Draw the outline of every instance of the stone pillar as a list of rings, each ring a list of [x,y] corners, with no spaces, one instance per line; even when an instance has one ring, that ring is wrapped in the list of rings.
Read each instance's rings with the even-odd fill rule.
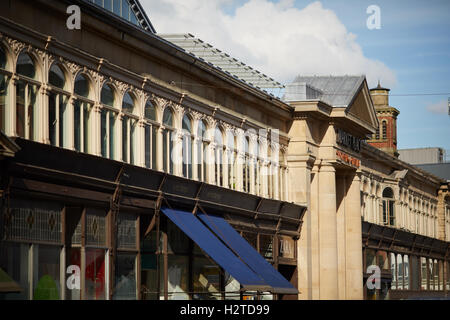
[[[102,135],[101,128],[101,114],[102,110],[101,107],[101,103],[95,103],[91,112],[90,129],[91,134],[90,139],[91,153],[97,156],[102,156],[101,151],[102,138],[101,133]],[[109,128],[107,126],[106,130],[107,132]],[[59,143],[62,145],[62,142]]]
[[[163,142],[164,144],[163,137],[163,127],[160,126],[156,131],[156,170],[161,171],[163,171]]]
[[[36,141],[38,141],[46,144],[50,144],[49,127],[49,97],[50,91],[48,86],[44,84],[40,87],[39,94],[39,103],[38,108],[41,107],[37,115],[38,119],[38,123],[39,123],[37,132],[38,134]]]
[[[319,296],[321,300],[338,299],[338,264],[337,241],[336,199],[336,185],[335,168],[330,163],[323,163],[319,165],[318,179],[318,205],[317,209],[318,221],[319,243],[319,277],[320,281],[319,286],[320,291]]]
[[[360,177],[358,172],[348,176],[346,180],[347,189],[347,193],[345,201],[345,225],[346,267],[346,294],[345,299],[363,299],[363,276],[362,253],[362,233],[361,218],[359,210],[358,210],[360,202]]]
[[[67,117],[67,122],[65,122],[64,134],[64,138],[67,142],[68,143],[67,148],[71,150],[75,150],[74,123],[74,105],[76,98],[72,94],[69,99],[66,107]]]
[[[200,160],[198,156],[198,151],[199,143],[203,143],[201,142],[201,138],[197,137],[197,135],[193,135],[192,156],[192,179],[198,181],[200,180],[201,174],[198,170],[198,165]],[[196,132],[196,131],[197,130],[193,131]]]
[[[449,188],[448,185],[442,185],[438,193],[437,215],[437,238],[440,240],[447,241],[448,234],[447,236],[446,234],[446,215],[445,217],[446,212],[447,200],[450,196]]]

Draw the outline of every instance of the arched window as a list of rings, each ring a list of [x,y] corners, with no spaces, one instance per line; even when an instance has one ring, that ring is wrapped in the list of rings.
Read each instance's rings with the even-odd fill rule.
[[[89,99],[90,95],[90,83],[87,77],[80,73],[76,78],[74,88],[75,98],[73,106],[74,118],[73,130],[74,138],[74,147],[76,151],[88,153],[90,150],[91,143],[90,142],[92,129],[91,128],[91,113],[93,106],[93,102]]]
[[[227,140],[228,152],[227,156],[228,170],[228,187],[231,189],[235,190],[237,186],[236,168],[237,162],[237,149],[236,136],[234,131],[232,130],[228,130],[227,135]]]
[[[244,143],[244,153],[243,174],[243,191],[249,193],[250,191],[250,166],[249,141],[249,137],[245,136],[243,141]]]
[[[124,96],[122,104],[122,111],[125,113],[133,114],[134,110],[134,101],[129,92],[127,91]]]
[[[65,91],[66,79],[65,75],[61,68],[57,64],[53,64],[50,69],[49,74],[49,84],[50,88],[49,95],[48,113],[49,139],[51,145],[61,147],[69,147],[69,137],[65,134],[66,127],[70,119],[67,105],[70,97],[70,93]]]
[[[395,203],[394,194],[392,189],[388,187],[384,189],[382,194],[383,200],[383,223],[386,225],[395,226]]]
[[[101,153],[103,157],[111,159],[117,159],[116,150],[117,148],[115,135],[118,112],[115,102],[115,90],[109,84],[105,83],[102,88],[100,98],[102,107],[101,112]]]
[[[0,68],[2,69],[6,69],[7,61],[7,57],[5,52],[0,46]]]
[[[378,140],[380,139],[380,127],[377,127],[375,135],[375,139]]]
[[[182,147],[182,161],[183,159],[182,165],[183,169],[182,171],[184,177],[192,179],[192,165],[193,161],[192,156],[193,139],[192,135],[191,120],[188,115],[184,115],[182,123],[183,134]]]
[[[286,156],[284,152],[280,150],[279,163],[279,184],[280,200],[286,201],[287,197],[287,165]]]
[[[122,120],[122,160],[129,163],[133,164],[137,164],[136,149],[137,149],[136,142],[136,130],[138,119],[133,113],[135,109],[135,104],[133,99],[129,92],[126,92],[123,98],[122,105],[122,110],[124,113]]]
[[[198,124],[197,133],[197,172],[199,181],[206,181],[207,173],[207,161],[206,152],[208,144],[208,140],[206,134],[206,126],[203,120],[200,120]]]
[[[172,174],[174,173],[174,169],[172,156],[173,146],[173,137],[174,131],[173,116],[173,112],[169,107],[165,107],[163,115],[163,123],[164,127],[163,134],[163,171]]]
[[[382,139],[387,139],[387,121],[382,121]]]
[[[216,126],[214,133],[214,141],[216,146],[215,149],[215,174],[216,184],[219,186],[223,186],[223,152],[224,148],[223,141],[223,134],[221,130],[217,127]]]
[[[74,93],[79,96],[81,97],[85,97],[85,98],[89,97],[90,89],[89,81],[87,77],[86,76],[82,74],[78,74],[75,80],[74,87]]]
[[[154,106],[152,102],[148,100],[145,105],[144,111],[145,125],[145,165],[147,168],[156,169],[156,138],[157,134],[156,117],[156,111]]]
[[[36,68],[33,60],[28,53],[21,53],[19,56],[17,61],[16,72],[19,77],[19,79],[16,84],[16,134],[21,137],[32,140],[37,140],[38,126],[38,95],[39,85],[34,81],[36,77]]]
[[[9,72],[7,70],[7,56],[4,50],[0,47],[0,131],[6,131],[6,125],[7,109],[9,109],[9,85],[11,77]]]

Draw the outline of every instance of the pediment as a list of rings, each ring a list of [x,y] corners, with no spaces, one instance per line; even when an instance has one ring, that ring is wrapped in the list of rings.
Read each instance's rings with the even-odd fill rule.
[[[373,102],[371,98],[369,90],[366,81],[363,81],[359,89],[355,95],[353,99],[347,108],[346,112],[352,115],[368,125],[374,130],[379,126],[378,120]]]

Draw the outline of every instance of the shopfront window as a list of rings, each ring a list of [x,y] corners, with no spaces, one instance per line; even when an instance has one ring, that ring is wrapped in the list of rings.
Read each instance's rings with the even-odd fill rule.
[[[227,272],[225,270],[224,274],[225,294],[225,299],[228,300],[240,300],[240,290],[241,288],[239,282],[235,279]]]
[[[420,276],[420,268],[419,261],[418,257],[414,256],[410,256],[409,259],[410,259],[411,271],[410,282],[411,286],[411,290],[419,290],[420,288],[420,280],[419,282]]]
[[[33,245],[33,300],[58,300],[61,298],[60,269],[60,260],[61,248],[57,246]]]
[[[172,255],[168,255],[168,281],[167,286],[168,296],[168,300],[189,300],[188,280],[189,282],[188,262],[189,256]],[[160,269],[163,271],[163,268]]]
[[[137,298],[136,279],[136,254],[118,252],[117,255],[115,281],[115,286],[113,296],[113,300],[134,300]]]
[[[106,299],[105,280],[105,250],[101,249],[90,249],[86,249],[85,260],[86,260],[85,277],[85,299],[90,300],[102,300]]]
[[[1,214],[2,240],[0,248],[0,266],[7,275],[13,279],[22,289],[21,293],[8,294],[3,298],[47,300],[54,300],[61,299],[61,281],[60,257],[62,246],[61,231],[62,233],[61,216],[62,206],[56,203],[15,198],[10,201],[10,208]],[[40,244],[43,242],[49,245]]]
[[[143,300],[155,300],[159,299],[158,288],[158,267],[157,244],[157,234],[156,230],[152,230],[146,235],[142,241],[141,246],[141,291]]]
[[[382,270],[389,270],[389,266],[388,253],[385,251],[377,251],[377,263],[378,267]]]
[[[426,258],[422,257],[420,258],[421,266],[421,280],[422,278],[421,285],[421,289],[424,290],[428,290],[429,286],[429,280],[428,282],[429,277],[428,270],[428,263]]]
[[[270,260],[273,259],[273,236],[269,235],[265,235],[261,234],[260,237],[260,252],[263,257]]]
[[[30,283],[29,285],[30,276],[28,267],[30,246],[29,244],[9,242],[3,241],[0,246],[0,267],[3,272],[15,282],[14,289],[18,289],[22,291],[6,293],[0,293],[0,300],[25,300],[29,298],[29,291]]]
[[[371,249],[365,249],[365,256],[366,262],[365,269],[366,271],[369,266],[377,265],[376,258],[376,254],[375,250]]]
[[[213,262],[209,259],[205,257],[193,257],[193,288],[194,290],[193,299],[206,300],[221,300],[220,279],[220,268]]]
[[[396,291],[398,283],[397,273],[396,256],[394,253],[390,253],[390,258],[391,274],[392,278],[391,285],[391,289]]]

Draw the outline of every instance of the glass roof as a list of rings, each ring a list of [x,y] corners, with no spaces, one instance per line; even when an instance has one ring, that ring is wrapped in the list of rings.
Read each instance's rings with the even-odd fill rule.
[[[265,75],[242,62],[232,57],[226,53],[199,39],[190,34],[158,34],[159,36],[176,45],[200,59],[214,66],[224,72],[231,75],[236,78],[245,82],[254,87],[272,95],[279,96],[275,92],[275,90],[279,90],[284,88],[284,85]]]
[[[153,33],[156,33],[150,21],[144,11],[138,0],[87,0],[87,1],[95,4],[117,15],[135,25]]]

